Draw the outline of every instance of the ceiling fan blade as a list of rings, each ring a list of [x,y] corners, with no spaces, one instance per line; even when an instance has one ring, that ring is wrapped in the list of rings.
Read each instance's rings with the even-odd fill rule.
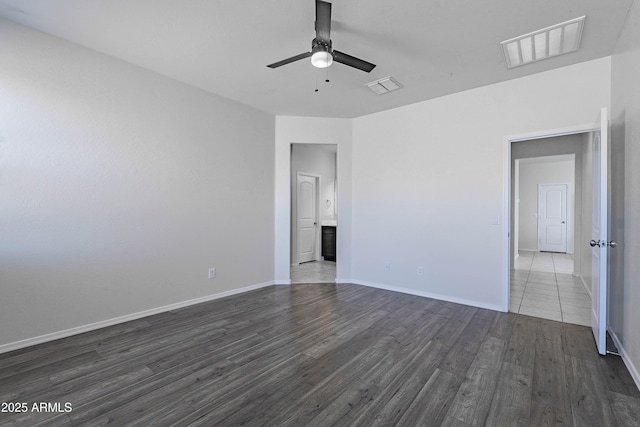
[[[309,57],[310,55],[311,57],[311,52],[306,52],[280,61],[268,65],[266,66],[273,69],[293,62]]]
[[[331,20],[331,3],[320,0],[316,0],[316,18],[315,25],[316,35],[316,39],[318,42],[322,42],[326,44],[330,44]]]
[[[372,71],[376,66],[376,65],[368,62],[347,54],[333,50],[333,60],[340,63],[359,69],[368,73]]]

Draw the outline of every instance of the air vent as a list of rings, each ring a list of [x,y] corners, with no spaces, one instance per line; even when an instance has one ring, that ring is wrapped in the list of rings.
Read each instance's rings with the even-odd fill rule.
[[[377,94],[380,95],[399,89],[403,86],[392,77],[388,76],[366,84],[367,87]]]
[[[584,23],[586,16],[582,16],[568,21],[520,36],[501,42],[501,44],[508,68],[512,68],[545,59],[576,51],[579,49]]]

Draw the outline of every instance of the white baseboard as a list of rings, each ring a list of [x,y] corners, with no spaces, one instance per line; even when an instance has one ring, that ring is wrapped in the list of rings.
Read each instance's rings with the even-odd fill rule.
[[[291,280],[289,279],[285,280],[278,280],[274,281],[274,284],[277,285],[291,285]]]
[[[418,291],[411,289],[364,281],[356,279],[346,279],[336,278],[335,283],[338,284],[354,284],[381,289],[408,294],[423,297],[444,301],[496,311],[504,311],[500,305],[485,304],[475,301],[452,297],[426,292]]]
[[[68,329],[51,333],[6,344],[0,345],[0,354],[54,340],[59,339],[126,322],[150,316],[156,314],[222,298],[250,291],[269,286],[274,285],[275,281],[270,281],[262,283],[222,292],[172,304],[122,316]]]
[[[503,311],[502,305],[497,305],[481,303],[476,301],[453,297],[410,289],[406,288],[357,280],[353,280],[345,283],[352,283],[365,286],[381,289],[403,293],[423,297],[460,304],[470,306],[497,311]]]
[[[640,389],[640,375],[638,371],[626,352],[619,339],[613,331],[610,330],[608,331],[620,353],[623,361],[634,381],[637,387]]]
[[[580,275],[578,277],[580,278],[581,282],[583,285],[586,291],[590,297],[591,299],[592,297],[591,287],[585,282],[584,278]]]
[[[536,249],[529,249],[519,248],[519,252],[530,252],[534,253],[539,251]]]

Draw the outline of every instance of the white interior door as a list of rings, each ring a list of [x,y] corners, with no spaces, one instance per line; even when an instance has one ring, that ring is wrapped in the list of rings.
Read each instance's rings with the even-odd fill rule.
[[[297,211],[298,263],[313,261],[315,258],[315,252],[317,228],[316,189],[316,177],[301,174],[297,174]]]
[[[566,253],[567,249],[567,184],[538,184],[538,191],[539,196],[538,207],[538,245],[540,251],[557,252]]]
[[[597,131],[593,132],[593,202],[592,225],[592,239],[590,243],[592,251],[592,328],[599,354],[606,355],[607,301],[607,285],[608,231],[607,188],[608,162],[607,156],[608,150],[608,118],[607,109],[603,107],[596,125]]]
[[[515,162],[514,175],[514,185],[513,189],[514,193],[514,199],[513,210],[514,214],[512,219],[513,223],[513,237],[512,241],[513,257],[514,260],[519,257],[519,250],[520,210],[520,160],[516,158]]]

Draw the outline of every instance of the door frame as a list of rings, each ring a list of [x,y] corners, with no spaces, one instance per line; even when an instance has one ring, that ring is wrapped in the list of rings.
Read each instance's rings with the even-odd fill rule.
[[[565,187],[564,194],[564,210],[566,218],[565,222],[564,241],[565,253],[568,253],[568,247],[569,249],[568,240],[569,214],[569,209],[568,196],[570,192],[570,183],[538,183],[538,187],[537,224],[537,234],[538,242],[537,249],[539,253],[541,251],[540,247],[541,241],[540,212],[540,196],[541,188],[545,186],[550,186],[554,185],[559,186],[561,185]],[[573,221],[571,221],[571,225],[573,228]]]
[[[513,143],[525,141],[592,132],[598,130],[593,123],[588,123],[560,128],[538,131],[520,134],[507,135],[503,137],[503,219],[504,217],[502,233],[503,235],[502,256],[503,264],[502,268],[503,274],[502,312],[509,312],[510,302],[511,243],[510,234],[512,221],[511,214],[511,206],[512,202],[511,193],[511,187],[512,171],[511,164],[512,158],[511,148]]]
[[[296,196],[295,203],[292,203],[292,217],[293,221],[290,221],[292,225],[295,223],[291,231],[293,239],[296,245],[295,256],[295,262],[291,259],[291,266],[299,265],[298,230],[297,199],[299,176],[305,176],[310,177],[315,179],[315,197],[316,201],[315,205],[316,227],[315,233],[314,256],[314,261],[318,261],[321,260],[320,246],[321,238],[320,201],[321,183],[322,179],[320,175],[318,175],[301,171],[296,171]]]

